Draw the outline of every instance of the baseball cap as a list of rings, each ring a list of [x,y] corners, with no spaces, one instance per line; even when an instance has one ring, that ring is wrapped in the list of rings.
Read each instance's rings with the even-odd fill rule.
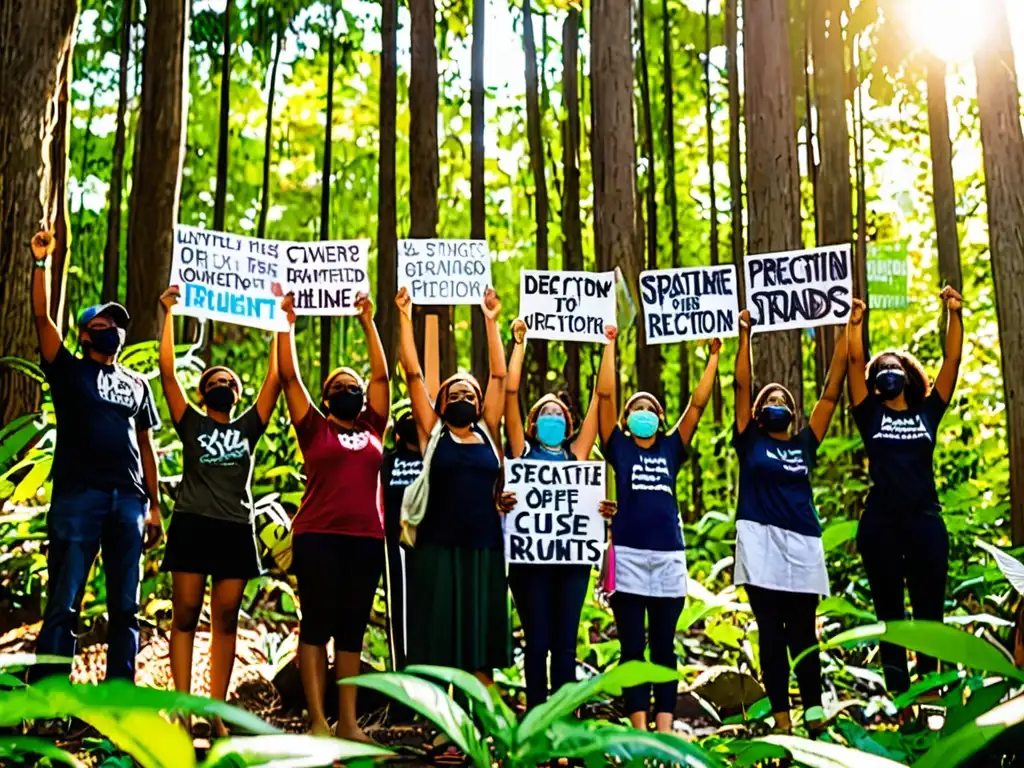
[[[130,315],[124,306],[115,302],[108,302],[103,304],[91,306],[84,309],[79,313],[77,323],[79,327],[84,327],[93,319],[98,316],[103,315],[110,317],[117,326],[126,330],[130,322]]]

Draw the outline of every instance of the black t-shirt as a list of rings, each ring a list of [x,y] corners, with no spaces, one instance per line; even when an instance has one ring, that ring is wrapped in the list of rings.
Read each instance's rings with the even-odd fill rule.
[[[405,490],[422,472],[423,462],[421,453],[411,450],[403,443],[394,450],[387,452],[384,456],[381,469],[381,475],[383,491],[385,520],[384,524],[386,537],[390,540],[397,539],[401,529],[401,507]]]
[[[869,472],[872,484],[865,509],[893,513],[936,512],[941,510],[936,489],[932,462],[939,423],[948,405],[934,388],[921,405],[899,411],[888,408],[878,396],[872,393],[851,410],[864,442],[869,460]]]
[[[160,423],[149,384],[144,377],[119,365],[103,365],[88,357],[77,358],[61,345],[53,362],[41,362],[51,392],[57,424],[57,438],[52,470],[54,496],[89,489],[132,492],[148,497],[143,477],[137,431],[158,428]]]

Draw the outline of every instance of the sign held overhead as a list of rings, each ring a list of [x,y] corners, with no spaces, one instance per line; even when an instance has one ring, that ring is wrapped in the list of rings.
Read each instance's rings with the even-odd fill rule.
[[[572,271],[522,270],[520,274],[520,316],[526,324],[529,338],[607,343],[604,327],[616,324],[615,272],[595,273]]]
[[[491,285],[490,253],[486,240],[405,239],[398,241],[398,288],[407,288],[413,303],[420,305],[479,305],[483,300],[485,290]]]
[[[753,332],[775,331],[842,324],[846,322],[852,305],[852,251],[850,243],[797,251],[746,255],[745,262],[747,301],[746,306],[750,311]]]
[[[738,336],[738,291],[735,265],[683,268],[643,271],[639,279],[647,345]]]

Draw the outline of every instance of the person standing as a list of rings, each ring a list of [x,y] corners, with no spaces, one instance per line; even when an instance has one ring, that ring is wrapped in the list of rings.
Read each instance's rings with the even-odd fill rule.
[[[810,479],[818,447],[823,440],[839,400],[847,365],[847,334],[845,330],[835,346],[824,392],[813,410],[808,425],[795,430],[795,399],[783,385],[770,382],[752,399],[749,310],[740,313],[740,330],[735,372],[735,423],[733,440],[740,462],[734,584],[744,585],[758,626],[759,653],[764,684],[770,701],[777,731],[791,730],[789,690],[790,661],[786,649],[794,657],[816,644],[816,610],[819,597],[830,594],[819,520],[814,503]],[[796,671],[807,727],[813,736],[825,729],[819,654],[812,652],[800,659]],[[818,332],[830,333],[831,329],[819,327]]]
[[[933,459],[939,425],[953,395],[961,359],[963,339],[962,297],[948,285],[940,293],[948,314],[944,361],[932,387],[921,364],[907,351],[887,350],[866,363],[862,331],[864,305],[856,303],[849,318],[849,380],[854,420],[863,439],[872,483],[858,530],[857,545],[866,570],[876,614],[880,622],[905,619],[905,595],[908,591],[915,619],[942,621],[948,572],[949,541],[935,482]],[[905,649],[882,642],[881,655],[887,689],[894,694],[906,691],[911,684]],[[922,677],[938,668],[936,659],[919,653],[916,672]]]
[[[241,378],[228,367],[214,366],[205,370],[199,378],[198,393],[202,411],[189,403],[175,372],[173,308],[180,296],[178,285],[169,287],[160,298],[165,316],[159,351],[160,375],[172,422],[182,442],[183,471],[169,527],[162,571],[172,573],[172,623],[170,643],[170,663],[176,690],[190,693],[195,632],[202,610],[208,576],[212,581],[210,601],[211,632],[209,676],[210,697],[225,700],[234,662],[239,608],[247,581],[261,575],[254,523],[254,510],[251,486],[255,448],[272,416],[281,390],[277,370],[277,336],[272,336],[269,368],[255,403],[236,418],[231,417],[241,397]],[[218,718],[214,722],[216,736],[228,736],[226,726]]]
[[[58,428],[53,460],[51,502],[48,514],[47,603],[35,651],[39,654],[72,657],[75,653],[81,595],[96,555],[102,549],[107,598],[108,628],[107,677],[134,680],[139,641],[138,609],[142,549],[152,548],[163,535],[159,503],[157,464],[150,432],[161,424],[147,379],[116,363],[131,318],[123,306],[112,302],[84,309],[77,318],[78,336],[84,354],[77,358],[64,345],[50,314],[50,258],[55,244],[51,233],[39,232],[31,242],[35,263],[32,287],[32,304],[44,371],[50,390]],[[32,679],[71,671],[69,665],[41,665],[33,668]]]

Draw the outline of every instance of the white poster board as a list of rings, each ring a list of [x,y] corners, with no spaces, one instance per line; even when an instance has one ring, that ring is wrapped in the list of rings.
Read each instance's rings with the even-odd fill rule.
[[[481,240],[404,239],[398,241],[398,287],[407,289],[414,305],[481,305],[485,291],[491,284],[491,258],[487,241]]]
[[[808,328],[846,323],[852,304],[852,249],[850,243],[797,251],[747,255],[745,260],[747,307],[750,311],[753,331],[758,332]]]
[[[710,267],[682,268],[644,271],[640,274],[639,281],[647,344],[658,344],[737,336],[739,311],[737,273],[734,264]]]
[[[517,494],[517,504],[505,521],[505,552],[509,563],[528,564],[597,564],[601,561],[605,538],[605,524],[598,511],[599,502],[605,497],[605,462],[587,461],[562,462],[527,460],[510,460],[505,463],[505,490]]]
[[[368,256],[370,240],[329,241],[308,243],[284,242],[278,244],[284,272],[282,284],[285,290],[295,292],[294,307],[297,315],[341,316],[359,314],[354,305],[356,294],[362,292],[369,295]]]
[[[528,270],[520,271],[520,318],[527,324],[527,338],[607,343],[605,325],[616,325],[616,275],[615,271],[603,272]]]

